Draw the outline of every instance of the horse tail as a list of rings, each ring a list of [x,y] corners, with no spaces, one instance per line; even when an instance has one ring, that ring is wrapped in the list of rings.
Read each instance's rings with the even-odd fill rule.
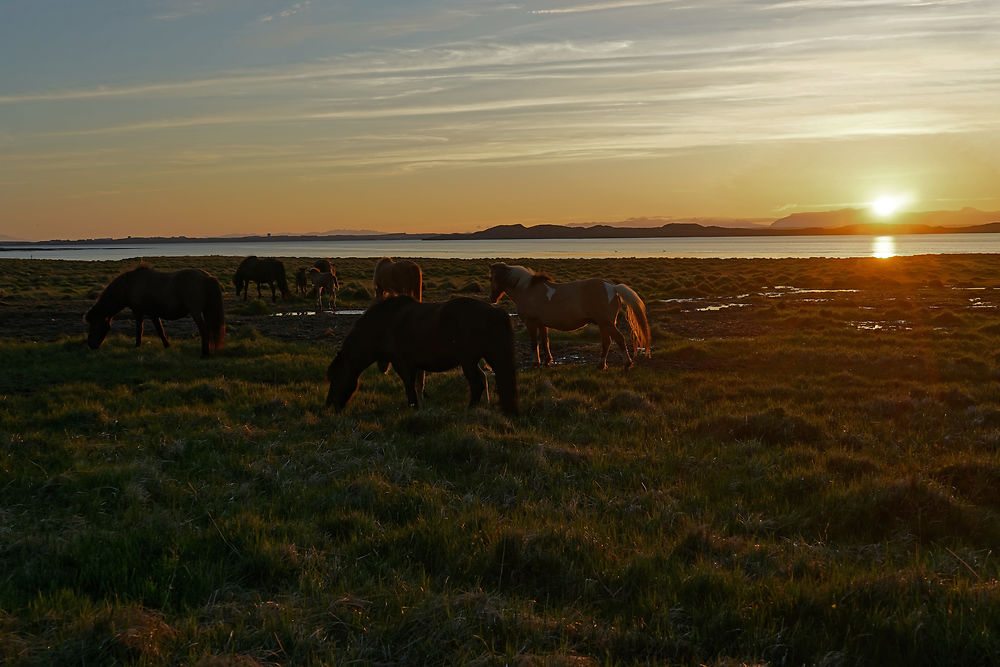
[[[374,294],[377,301],[381,299],[384,288],[383,284],[384,278],[380,281],[380,274],[384,265],[393,263],[390,257],[382,257],[376,264],[373,274],[373,282],[372,282]]]
[[[415,282],[413,292],[415,300],[419,302],[422,301],[422,272],[420,266],[413,262],[413,278]]]
[[[496,320],[495,328],[497,332],[496,343],[491,346],[491,353],[486,360],[493,370],[500,404],[504,412],[510,415],[516,415],[518,411],[518,399],[516,375],[516,357],[513,328],[510,316],[504,311],[500,309],[493,309],[497,311],[493,315]]]
[[[651,357],[651,332],[647,317],[645,305],[637,293],[625,284],[618,284],[614,288],[625,306],[625,312],[633,337],[636,347],[645,349],[647,357]]]
[[[287,273],[284,264],[277,260],[275,260],[276,264],[274,265],[275,269],[276,277],[279,289],[281,291],[283,298],[288,299],[292,298],[290,293],[287,278]]]
[[[203,311],[207,333],[209,350],[214,353],[223,347],[226,331],[223,299],[221,287],[216,279],[212,278],[206,285],[206,301]]]

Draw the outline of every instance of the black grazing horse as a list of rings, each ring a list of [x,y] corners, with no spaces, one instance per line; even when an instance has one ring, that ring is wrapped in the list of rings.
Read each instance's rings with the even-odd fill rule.
[[[225,327],[222,291],[218,281],[211,275],[199,269],[186,269],[169,273],[157,271],[145,264],[122,273],[110,282],[91,309],[84,316],[89,326],[88,345],[93,349],[99,348],[110,329],[112,318],[124,308],[132,308],[136,326],[136,347],[142,344],[143,318],[150,317],[165,348],[170,346],[163,329],[161,318],[172,320],[189,315],[194,319],[201,336],[202,356],[206,357],[222,347],[225,336]]]
[[[287,283],[285,267],[282,262],[274,258],[259,258],[255,256],[249,256],[242,261],[236,270],[233,281],[238,298],[242,292],[244,302],[248,297],[249,282],[253,281],[257,284],[258,298],[261,298],[261,284],[265,283],[269,285],[272,292],[272,302],[276,301],[276,284],[285,300],[292,298]]]
[[[443,303],[421,303],[408,296],[396,296],[375,304],[359,318],[344,340],[340,350],[326,372],[330,385],[326,403],[340,412],[358,388],[360,372],[376,361],[382,366],[389,362],[402,379],[410,406],[418,407],[418,395],[422,393],[425,372],[442,371],[461,366],[470,387],[470,406],[477,404],[487,387],[485,374],[479,366],[479,359],[485,359],[494,372],[501,407],[508,414],[517,414],[517,390],[513,330],[509,315],[505,311],[478,300],[462,297]]]

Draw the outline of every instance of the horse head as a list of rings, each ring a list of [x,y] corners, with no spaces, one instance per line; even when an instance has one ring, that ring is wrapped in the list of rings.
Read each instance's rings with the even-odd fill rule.
[[[350,359],[350,354],[345,352],[343,346],[327,369],[326,377],[330,385],[326,401],[326,407],[333,407],[336,413],[340,413],[359,387],[360,370],[354,369]]]
[[[378,362],[380,372],[387,372],[389,365],[382,334],[401,307],[414,303],[413,298],[406,296],[398,296],[372,306],[355,323],[344,339],[340,349],[328,368],[326,376],[330,385],[326,402],[327,407],[331,406],[339,413],[357,390],[361,373],[373,363]]]
[[[496,304],[504,294],[507,288],[507,284],[506,280],[510,267],[503,263],[495,263],[490,266],[491,288],[489,300],[490,304]]]
[[[98,310],[96,305],[86,313],[84,318],[88,325],[88,334],[87,343],[90,348],[96,350],[101,346],[110,329],[112,317],[96,311]]]
[[[275,269],[277,285],[281,293],[284,300],[290,300],[292,297],[287,280],[287,276],[283,263],[278,262]]]

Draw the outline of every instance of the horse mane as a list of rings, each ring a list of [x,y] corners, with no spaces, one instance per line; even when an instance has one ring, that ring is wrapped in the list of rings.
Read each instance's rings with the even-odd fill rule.
[[[526,288],[541,283],[545,283],[552,282],[550,276],[543,272],[538,272],[520,265],[509,265],[504,264],[500,265],[505,269],[505,274],[502,279],[513,287]]]
[[[106,285],[105,290],[106,290],[114,285],[116,288],[131,276],[134,272],[141,271],[150,271],[154,270],[152,266],[144,261],[140,261],[135,265],[123,270],[119,273]]]
[[[134,271],[148,271],[153,270],[153,266],[150,264],[142,260],[141,259],[138,263],[130,268],[124,270],[118,275],[124,275],[130,273]]]
[[[534,272],[533,276],[531,277],[530,284],[533,285],[540,283],[547,283],[552,282],[551,277],[547,274],[543,272]]]

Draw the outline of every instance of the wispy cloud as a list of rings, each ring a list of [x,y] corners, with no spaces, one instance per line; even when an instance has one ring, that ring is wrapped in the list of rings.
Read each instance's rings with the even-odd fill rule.
[[[140,117],[87,125],[67,114],[65,124],[14,136],[15,141],[131,136],[130,142],[150,142],[160,133],[201,128],[253,128],[256,134],[319,140],[326,136],[417,136],[409,151],[377,142],[372,156],[340,149],[349,158],[322,164],[393,165],[464,163],[479,154],[489,160],[569,160],[618,152],[624,157],[686,147],[825,138],[829,139],[971,131],[999,124],[981,91],[1000,88],[1000,54],[986,54],[971,64],[960,51],[929,57],[925,49],[897,50],[873,72],[871,48],[848,50],[831,69],[829,52],[842,46],[806,38],[778,43],[743,42],[708,48],[663,43],[586,41],[456,45],[438,49],[357,54],[338,60],[183,82],[0,98],[0,102],[34,101],[99,102],[104,97],[162,98],[161,110],[152,117],[144,105]],[[194,113],[207,93],[216,101],[217,113]],[[229,155],[212,149],[212,136],[198,134],[210,144],[196,153]],[[185,160],[191,164],[218,165],[220,160]],[[368,140],[356,138],[348,144],[365,145]]]
[[[279,12],[267,14],[259,18],[258,21],[262,23],[268,23],[278,19],[283,19],[288,18],[303,11],[308,9],[310,5],[310,0],[304,0],[303,2],[299,2]]]
[[[603,2],[599,2],[587,3],[562,7],[532,10],[531,13],[539,15],[568,14],[612,10],[645,6],[673,4],[678,0],[608,0]]]
[[[952,7],[962,5],[969,5],[982,4],[983,0],[914,0],[910,1],[876,0],[783,0],[778,2],[761,3],[758,8],[764,10],[797,9],[834,9],[838,10],[858,8],[873,8],[900,9],[920,7]]]
[[[164,3],[165,8],[153,16],[156,21],[175,21],[209,13],[212,8],[203,0],[171,0]]]

